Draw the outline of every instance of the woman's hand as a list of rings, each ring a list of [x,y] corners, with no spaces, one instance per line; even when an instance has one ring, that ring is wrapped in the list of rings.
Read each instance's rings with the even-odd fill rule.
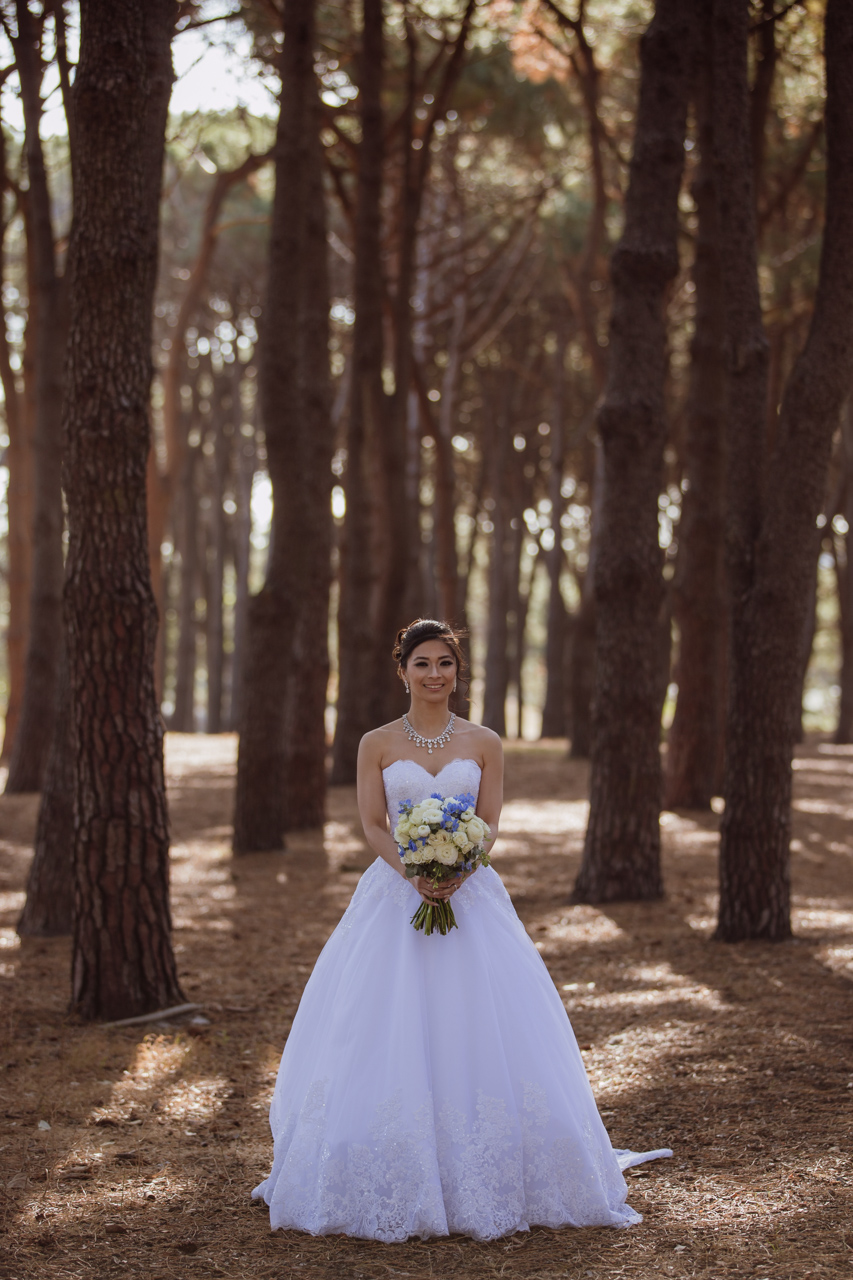
[[[462,873],[452,879],[443,881],[435,886],[429,877],[421,876],[412,877],[411,882],[425,903],[433,903],[451,899],[456,891],[474,871]]]

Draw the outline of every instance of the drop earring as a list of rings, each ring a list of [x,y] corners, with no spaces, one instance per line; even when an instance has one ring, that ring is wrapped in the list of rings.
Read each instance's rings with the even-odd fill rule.
[[[456,692],[457,686],[457,681],[455,680],[454,679],[453,692]]]
[[[408,682],[405,680],[403,681],[404,685],[406,694],[408,695],[410,691]]]

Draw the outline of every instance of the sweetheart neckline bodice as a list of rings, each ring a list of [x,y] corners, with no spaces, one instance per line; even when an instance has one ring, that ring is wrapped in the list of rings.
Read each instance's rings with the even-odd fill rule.
[[[443,772],[452,765],[456,763],[468,763],[473,764],[482,775],[482,770],[477,761],[469,757],[453,757],[445,763],[438,772],[434,774],[418,761],[408,758],[399,758],[381,770],[383,776],[396,765],[403,764],[412,764],[421,770],[434,780],[440,777]]]

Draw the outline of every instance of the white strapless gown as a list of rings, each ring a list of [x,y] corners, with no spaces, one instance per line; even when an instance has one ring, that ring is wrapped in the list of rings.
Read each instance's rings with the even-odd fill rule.
[[[416,932],[409,922],[420,901],[411,885],[379,857],[361,878],[347,910],[326,945],[307,984],[282,1057],[270,1113],[275,1148],[272,1172],[252,1193],[269,1204],[271,1228],[296,1228],[314,1234],[340,1233],[387,1242],[460,1233],[485,1241],[532,1226],[627,1226],[641,1219],[627,1204],[623,1169],[672,1151],[631,1152],[614,1150],[599,1116],[569,1019],[542,959],[526,933],[494,868],[479,868],[453,896],[458,928],[444,937]],[[384,771],[387,806],[394,827],[402,800],[479,791],[480,769],[474,761],[456,759],[434,777],[416,762],[397,761]]]

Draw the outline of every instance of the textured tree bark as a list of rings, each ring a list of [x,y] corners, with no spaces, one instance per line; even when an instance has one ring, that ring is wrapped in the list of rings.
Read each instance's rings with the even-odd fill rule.
[[[145,1013],[183,1001],[171,945],[168,882],[168,822],[163,772],[162,727],[153,684],[157,622],[147,550],[145,481],[150,438],[151,322],[157,262],[159,204],[167,111],[172,79],[170,44],[175,18],[173,0],[81,0],[80,54],[73,91],[76,138],[73,220],[68,263],[71,317],[65,415],[68,448],[64,474],[70,536],[65,597],[76,767],[74,819],[75,913],[72,964],[72,1004],[84,1019],[113,1019]]]
[[[43,785],[34,845],[34,854],[28,875],[25,904],[16,929],[20,936],[46,937],[67,935],[72,932],[74,891],[73,854],[75,773],[75,749],[74,722],[67,654],[64,650],[60,664],[57,719]]]
[[[663,452],[667,435],[663,399],[666,359],[665,296],[678,268],[678,198],[683,165],[683,145],[694,42],[693,0],[658,0],[654,17],[641,43],[641,84],[623,235],[612,259],[613,303],[608,380],[597,423],[604,449],[604,486],[599,547],[595,572],[597,643],[589,819],[581,867],[574,889],[575,900],[593,902],[623,899],[652,899],[661,896],[659,815],[662,783],[659,744],[661,704],[660,641],[664,597],[657,515],[663,476]]]
[[[33,284],[36,295],[34,462],[34,491],[28,640],[20,717],[10,758],[6,792],[38,791],[41,787],[56,716],[58,670],[61,650],[63,573],[61,475],[62,447],[62,381],[67,329],[65,288],[57,273],[49,188],[39,132],[41,112],[40,92],[42,75],[38,27],[26,0],[16,0],[18,35],[14,43],[25,121],[25,140],[29,186],[28,237],[32,237]]]
[[[325,272],[325,230],[320,182],[318,90],[313,68],[314,4],[291,0],[285,5],[281,108],[275,148],[276,188],[271,227],[269,278],[261,345],[259,396],[274,503],[270,554],[264,586],[249,606],[246,663],[243,675],[233,852],[281,849],[288,822],[287,805],[295,790],[287,787],[289,702],[297,711],[303,695],[315,716],[317,687],[326,683],[313,672],[313,696],[297,686],[301,663],[294,646],[303,625],[318,624],[317,605],[328,599],[331,514],[329,503],[331,433],[328,399],[327,290]],[[323,625],[300,648],[302,676],[306,674],[309,647],[322,653],[327,641]],[[317,730],[312,719],[310,744],[311,784],[317,783],[322,804],[323,786],[317,775]],[[303,762],[297,743],[293,760]]]
[[[725,325],[719,255],[719,232],[713,164],[713,125],[711,109],[710,50],[707,40],[697,85],[696,104],[700,158],[692,190],[697,213],[696,253],[693,268],[695,292],[695,321],[687,409],[685,483],[672,602],[680,639],[675,678],[678,694],[666,759],[664,803],[667,808],[708,809],[720,786],[719,770],[724,719],[724,692],[722,684],[727,638],[724,551],[725,460],[724,421],[725,366],[723,352]]]
[[[32,451],[26,421],[20,412],[15,412],[4,378],[6,428],[10,442],[6,452],[6,462],[9,472],[7,495],[8,534],[7,539],[9,616],[6,639],[9,692],[5,712],[1,761],[8,763],[19,723],[25,676],[25,664],[29,619],[29,595],[31,572],[32,480]]]
[[[285,788],[286,830],[322,827],[325,817],[326,783],[326,738],[325,715],[330,663],[328,645],[332,539],[331,498],[331,461],[334,447],[329,360],[329,297],[326,212],[323,185],[323,162],[319,100],[315,90],[309,108],[311,123],[306,141],[306,157],[308,194],[304,246],[305,280],[301,312],[302,345],[299,378],[302,425],[305,447],[301,481],[304,497],[303,529],[299,560],[302,578],[298,592],[298,616],[289,682]]]
[[[853,9],[842,0],[828,0],[825,23],[827,178],[825,225],[815,306],[806,346],[796,361],[785,392],[757,530],[745,521],[747,503],[756,499],[735,471],[735,439],[730,439],[730,556],[733,581],[731,691],[728,705],[725,810],[721,831],[719,916],[716,937],[724,942],[756,937],[776,941],[790,936],[789,869],[791,762],[799,714],[803,645],[813,568],[815,524],[824,502],[831,442],[849,386],[850,363],[853,356],[853,262],[849,249],[853,236]],[[739,0],[717,0],[715,31],[715,118],[721,189],[726,182],[726,202],[721,201],[731,384],[745,353],[742,343],[752,331],[735,328],[740,285],[747,268],[746,251],[754,242],[754,220],[745,220],[744,198],[751,195],[745,129],[745,104],[747,5]],[[757,455],[764,407],[755,395],[752,451]],[[736,427],[731,394],[730,429]],[[750,292],[758,296],[753,274],[749,281]]]
[[[377,542],[377,510],[388,498],[375,467],[388,407],[382,386],[382,307],[381,208],[384,131],[381,95],[383,76],[383,20],[381,0],[364,0],[362,45],[358,76],[361,135],[359,150],[355,248],[355,311],[345,484],[347,508],[340,549],[340,593],[338,611],[339,688],[332,774],[334,784],[354,783],[358,748],[362,735],[373,727],[378,675],[377,647],[385,638],[376,637],[382,591],[384,540]],[[393,635],[385,642],[390,653]]]
[[[5,454],[9,475],[7,494],[7,582],[9,610],[6,638],[8,681],[9,690],[5,713],[1,761],[8,763],[17,729],[23,692],[27,638],[29,629],[29,598],[31,563],[32,490],[32,435],[26,400],[11,364],[9,344],[5,326],[0,326],[0,376],[4,397],[4,413],[9,443]],[[6,139],[0,127],[0,177],[4,182],[7,177]],[[4,250],[8,222],[3,222],[0,252]]]

